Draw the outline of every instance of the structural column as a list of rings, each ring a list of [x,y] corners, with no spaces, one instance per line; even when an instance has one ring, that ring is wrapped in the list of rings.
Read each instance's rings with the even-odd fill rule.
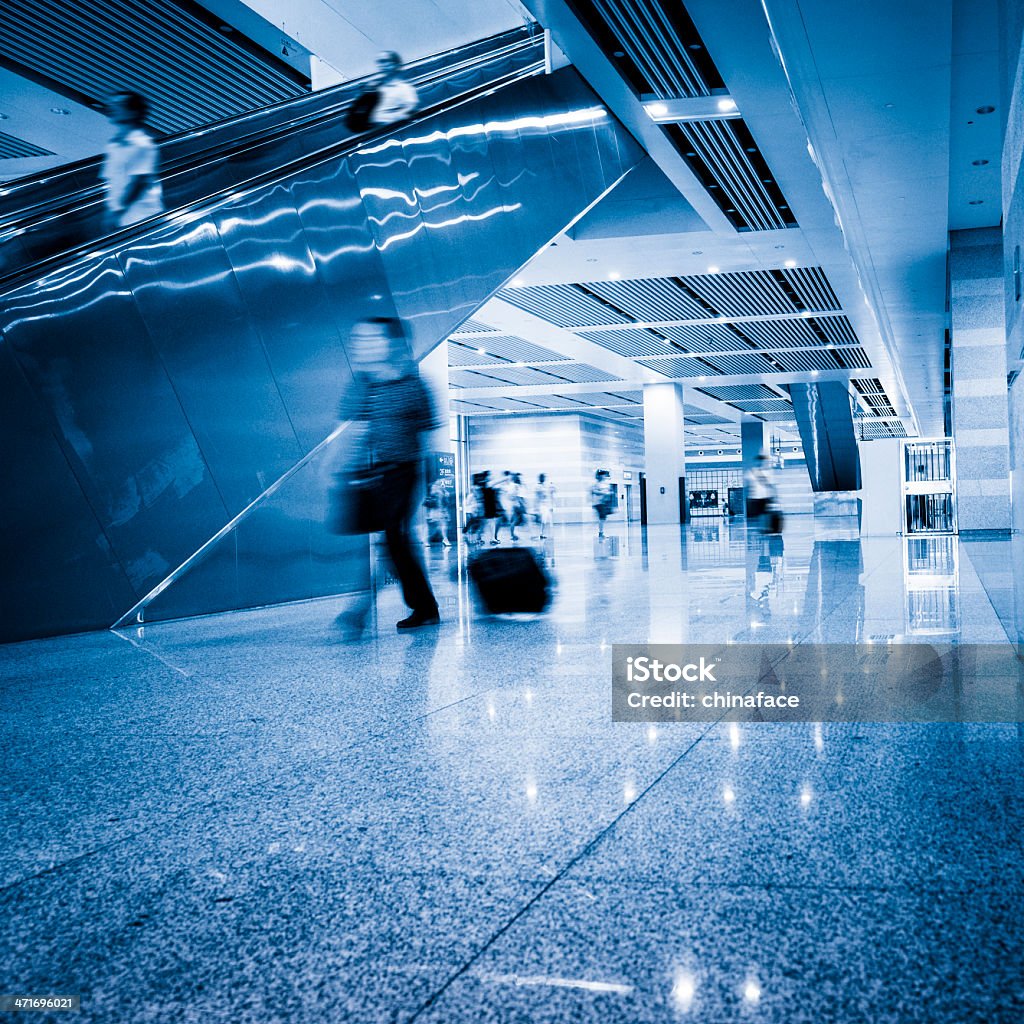
[[[952,404],[952,427],[956,448],[958,526],[961,531],[1010,529],[1009,437],[1006,368],[1002,235],[998,228],[953,231],[950,235],[950,288]]]
[[[749,416],[744,416],[741,422],[741,454],[744,478],[744,485],[747,478],[747,472],[757,464],[759,454],[771,455],[768,450],[769,440],[766,436],[766,423],[762,420]],[[750,502],[745,492],[745,502]]]
[[[684,434],[684,410],[682,386],[676,383],[659,383],[644,385],[644,431],[647,521],[649,525],[681,522],[681,480],[685,473]]]

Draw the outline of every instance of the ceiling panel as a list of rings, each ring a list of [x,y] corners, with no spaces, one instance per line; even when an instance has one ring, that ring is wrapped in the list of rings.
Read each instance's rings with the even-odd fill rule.
[[[631,318],[589,295],[577,285],[544,285],[531,287],[507,288],[501,292],[501,298],[509,303],[559,326],[572,328],[576,327],[619,324],[631,322]]]
[[[580,336],[620,355],[632,357],[661,355],[673,350],[673,346],[650,331],[642,328],[635,328],[626,330],[588,331],[580,332]]]
[[[696,359],[685,357],[671,357],[658,359],[639,359],[640,364],[667,377],[685,377],[704,376],[715,373],[714,369]]]
[[[4,57],[56,89],[87,104],[101,101],[114,89],[132,89],[145,95],[152,106],[148,124],[157,132],[170,133],[219,120],[309,92],[309,79],[238,33],[220,31],[220,21],[190,0],[121,0],[105,3],[70,3],[59,0],[22,0],[0,6],[0,33],[4,37]]]

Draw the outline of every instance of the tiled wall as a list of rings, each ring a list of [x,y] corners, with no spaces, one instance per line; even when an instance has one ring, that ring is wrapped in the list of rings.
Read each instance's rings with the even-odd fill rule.
[[[1024,233],[1024,48],[1021,41],[1024,28],[1024,7],[1016,0],[1000,0],[1000,34],[1003,46],[1001,56],[1001,111],[1005,113],[1006,132],[1001,166],[1002,180],[1004,313],[1005,317],[1007,368],[1008,372],[1020,371],[1024,362]],[[1010,464],[1012,468],[1013,506],[1013,528],[1024,532],[1024,375],[1019,373],[1010,389],[1009,404]]]
[[[1006,378],[1006,358],[1002,232],[997,228],[951,232],[950,237],[950,293],[953,432],[957,450],[958,523],[961,531],[1010,529],[1009,435]]]

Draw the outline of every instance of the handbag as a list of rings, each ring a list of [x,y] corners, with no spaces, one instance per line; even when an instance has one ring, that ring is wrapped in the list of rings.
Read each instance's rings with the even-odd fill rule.
[[[336,473],[329,494],[329,508],[326,524],[329,532],[341,535],[357,535],[384,531],[392,523],[400,518],[403,510],[404,476],[400,467],[379,465]]]

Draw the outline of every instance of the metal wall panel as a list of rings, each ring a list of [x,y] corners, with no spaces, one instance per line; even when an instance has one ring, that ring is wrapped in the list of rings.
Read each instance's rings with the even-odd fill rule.
[[[860,489],[861,483],[858,443],[854,427],[850,392],[845,382],[826,382],[810,384],[793,384],[788,386],[801,439],[813,491],[843,491]]]

